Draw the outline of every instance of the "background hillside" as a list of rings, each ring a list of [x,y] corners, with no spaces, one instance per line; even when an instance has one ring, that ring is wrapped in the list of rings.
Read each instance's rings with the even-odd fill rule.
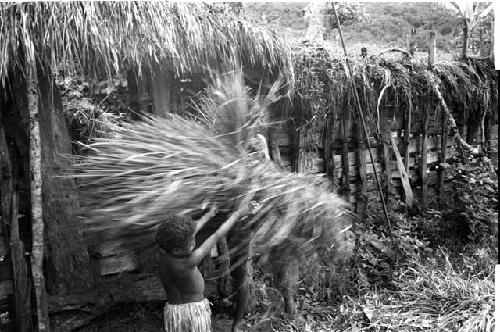
[[[453,53],[458,49],[463,21],[459,14],[449,6],[439,3],[420,2],[406,3],[372,3],[356,3],[356,18],[342,22],[344,37],[347,45],[365,46],[369,49],[395,47],[405,48],[407,35],[411,29],[416,29],[416,46],[419,51],[427,51],[427,39],[431,30],[436,31],[436,40],[438,51]],[[304,38],[307,28],[307,22],[302,12],[307,7],[308,2],[298,3],[244,3],[245,13],[249,19],[274,29],[291,43],[299,42]],[[342,10],[342,3],[339,8]]]

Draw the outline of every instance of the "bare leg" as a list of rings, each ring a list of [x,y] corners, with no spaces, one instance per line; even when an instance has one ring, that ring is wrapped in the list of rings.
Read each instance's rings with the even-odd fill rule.
[[[233,291],[235,292],[235,296],[234,313],[232,331],[235,332],[240,331],[238,327],[242,320],[244,315],[247,310],[247,306],[249,295],[249,287],[247,279],[247,273],[246,264],[242,264],[234,269],[231,274],[233,281]]]
[[[298,279],[298,261],[295,257],[289,260],[288,264],[284,265],[277,274],[278,287],[284,299],[285,312],[292,318],[296,315],[296,308],[294,300],[296,294],[296,290]]]

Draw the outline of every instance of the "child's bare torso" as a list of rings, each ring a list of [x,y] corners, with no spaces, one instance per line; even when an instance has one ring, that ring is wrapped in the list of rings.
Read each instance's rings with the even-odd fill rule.
[[[161,281],[165,290],[167,302],[170,304],[179,304],[202,301],[204,298],[204,280],[198,268],[188,263],[189,257],[183,258],[179,258],[168,254],[161,250],[159,260],[159,272]]]

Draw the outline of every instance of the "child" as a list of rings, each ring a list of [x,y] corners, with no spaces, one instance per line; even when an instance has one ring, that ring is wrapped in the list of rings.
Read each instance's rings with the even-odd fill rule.
[[[183,216],[169,216],[159,227],[156,238],[160,248],[159,267],[160,277],[165,290],[167,302],[164,309],[165,332],[206,332],[211,331],[211,313],[208,300],[204,296],[204,290],[205,286],[203,278],[197,266],[221,237],[223,237],[247,209],[253,194],[244,198],[237,211],[232,214],[220,227],[217,231],[208,238],[203,244],[193,251],[195,244],[195,234],[215,213],[214,207],[196,224],[191,218]]]

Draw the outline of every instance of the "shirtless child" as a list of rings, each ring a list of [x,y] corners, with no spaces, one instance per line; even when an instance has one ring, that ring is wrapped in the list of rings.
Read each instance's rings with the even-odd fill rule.
[[[206,332],[211,331],[211,313],[208,300],[204,296],[205,281],[197,267],[221,237],[225,236],[230,229],[246,211],[253,195],[248,195],[241,203],[238,209],[222,224],[220,228],[195,250],[195,234],[215,213],[214,207],[196,224],[191,218],[183,216],[169,216],[159,227],[156,238],[160,248],[159,271],[160,277],[165,290],[167,302],[164,309],[164,323],[166,332]]]

